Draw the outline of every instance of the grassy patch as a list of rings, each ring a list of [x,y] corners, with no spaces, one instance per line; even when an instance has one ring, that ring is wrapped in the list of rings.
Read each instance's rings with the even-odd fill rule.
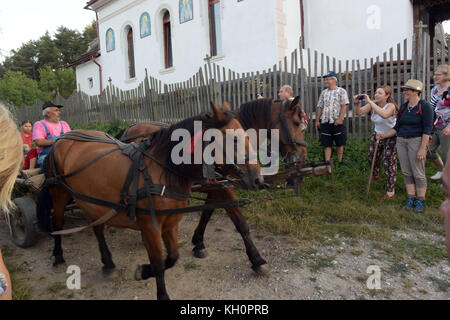
[[[427,278],[429,280],[437,287],[439,291],[443,292],[447,292],[450,288],[450,282],[448,281],[437,278],[431,276]]]
[[[412,232],[424,232],[444,235],[443,220],[438,209],[445,196],[438,183],[429,182],[427,194],[427,212],[423,215],[417,215],[400,209],[406,198],[406,192],[400,167],[398,171],[396,191],[396,197],[388,201],[380,201],[381,196],[386,192],[385,185],[386,177],[382,167],[379,181],[372,184],[369,200],[365,199],[367,184],[365,180],[368,176],[370,168],[367,160],[368,140],[358,139],[349,139],[344,154],[343,165],[334,171],[334,184],[328,176],[304,178],[300,197],[276,199],[281,196],[294,195],[293,190],[274,190],[269,193],[275,200],[256,202],[244,209],[244,216],[255,224],[279,235],[288,235],[301,241],[307,241],[313,244],[324,244],[331,239],[346,237],[355,244],[360,240],[369,240],[375,243],[374,247],[384,250],[386,243],[392,242],[394,234],[401,230]],[[404,246],[398,255],[409,256],[412,249],[413,257],[428,265],[445,258],[442,247],[434,248],[423,241],[417,245],[405,243],[395,244],[396,247]],[[311,161],[323,161],[323,150],[317,140],[308,139],[308,156]],[[267,193],[238,190],[239,196],[253,199],[266,198]],[[431,163],[427,162],[426,167],[427,175],[433,174],[435,169]]]
[[[184,264],[184,268],[186,271],[195,270],[199,269],[200,265],[195,264],[193,261],[189,261],[191,262],[188,262]]]
[[[50,293],[54,294],[58,294],[61,291],[67,289],[67,286],[65,284],[58,282],[57,282],[48,286],[46,290]]]
[[[26,265],[18,265],[13,262],[11,258],[13,254],[13,249],[6,247],[1,248],[4,263],[10,275],[12,288],[12,300],[31,300],[31,293],[32,289],[27,284],[27,280],[23,275],[27,273],[26,269]]]
[[[324,257],[317,257],[313,262],[308,265],[310,268],[312,272],[317,272],[321,270],[321,269],[328,268],[333,266],[332,262],[334,261],[335,257],[336,256],[326,256]]]

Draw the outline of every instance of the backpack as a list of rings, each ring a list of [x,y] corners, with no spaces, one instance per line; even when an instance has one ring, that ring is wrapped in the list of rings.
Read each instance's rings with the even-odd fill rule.
[[[408,103],[409,102],[405,102],[401,107],[398,113],[397,114],[397,119],[399,119],[404,111]],[[420,114],[421,117],[423,117],[422,105],[423,101],[424,100],[420,100],[419,102],[418,111],[417,110],[416,114]]]

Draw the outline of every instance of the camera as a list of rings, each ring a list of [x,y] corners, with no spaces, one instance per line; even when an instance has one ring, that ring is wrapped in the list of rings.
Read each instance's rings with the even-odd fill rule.
[[[366,98],[362,95],[359,95],[358,98],[358,100],[363,100]]]

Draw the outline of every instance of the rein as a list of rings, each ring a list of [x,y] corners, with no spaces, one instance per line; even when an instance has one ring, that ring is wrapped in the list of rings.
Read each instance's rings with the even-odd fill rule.
[[[118,211],[125,211],[130,218],[130,222],[132,225],[135,221],[136,214],[150,215],[152,218],[154,229],[158,230],[156,216],[167,216],[173,214],[179,214],[222,208],[240,207],[248,204],[248,200],[241,199],[233,200],[208,200],[201,198],[194,197],[188,193],[182,192],[173,187],[153,183],[148,173],[147,167],[143,160],[145,156],[156,162],[165,169],[171,171],[175,174],[180,175],[180,173],[170,168],[152,155],[146,149],[151,145],[151,136],[138,144],[134,143],[128,144],[122,142],[106,134],[108,139],[101,137],[94,136],[78,131],[72,131],[59,138],[83,142],[97,142],[117,145],[117,147],[106,151],[87,162],[68,174],[62,175],[57,173],[53,149],[48,156],[48,161],[52,176],[46,179],[44,186],[53,185],[60,185],[75,198],[84,201],[113,209],[107,213],[107,217],[103,216],[88,226],[71,230],[66,230],[55,234],[65,234],[77,232],[83,230],[88,227],[104,223],[116,215]],[[85,169],[101,158],[116,151],[120,151],[131,159],[132,162],[122,189],[120,204],[88,196],[77,192],[70,187],[65,181],[65,179],[71,177]],[[203,205],[171,209],[155,210],[152,198],[152,195],[171,198],[181,201],[192,199],[202,200],[207,202]],[[146,197],[149,202],[149,208],[141,208],[137,207],[137,201]],[[137,190],[138,178],[141,173],[144,177],[144,187]],[[192,177],[184,177],[192,179]]]

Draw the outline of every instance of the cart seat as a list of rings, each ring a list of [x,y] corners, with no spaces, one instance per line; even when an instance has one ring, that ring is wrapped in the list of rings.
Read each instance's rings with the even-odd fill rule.
[[[40,174],[40,168],[36,168],[34,169],[22,170],[22,173],[26,176],[24,177],[29,178],[37,175]]]

